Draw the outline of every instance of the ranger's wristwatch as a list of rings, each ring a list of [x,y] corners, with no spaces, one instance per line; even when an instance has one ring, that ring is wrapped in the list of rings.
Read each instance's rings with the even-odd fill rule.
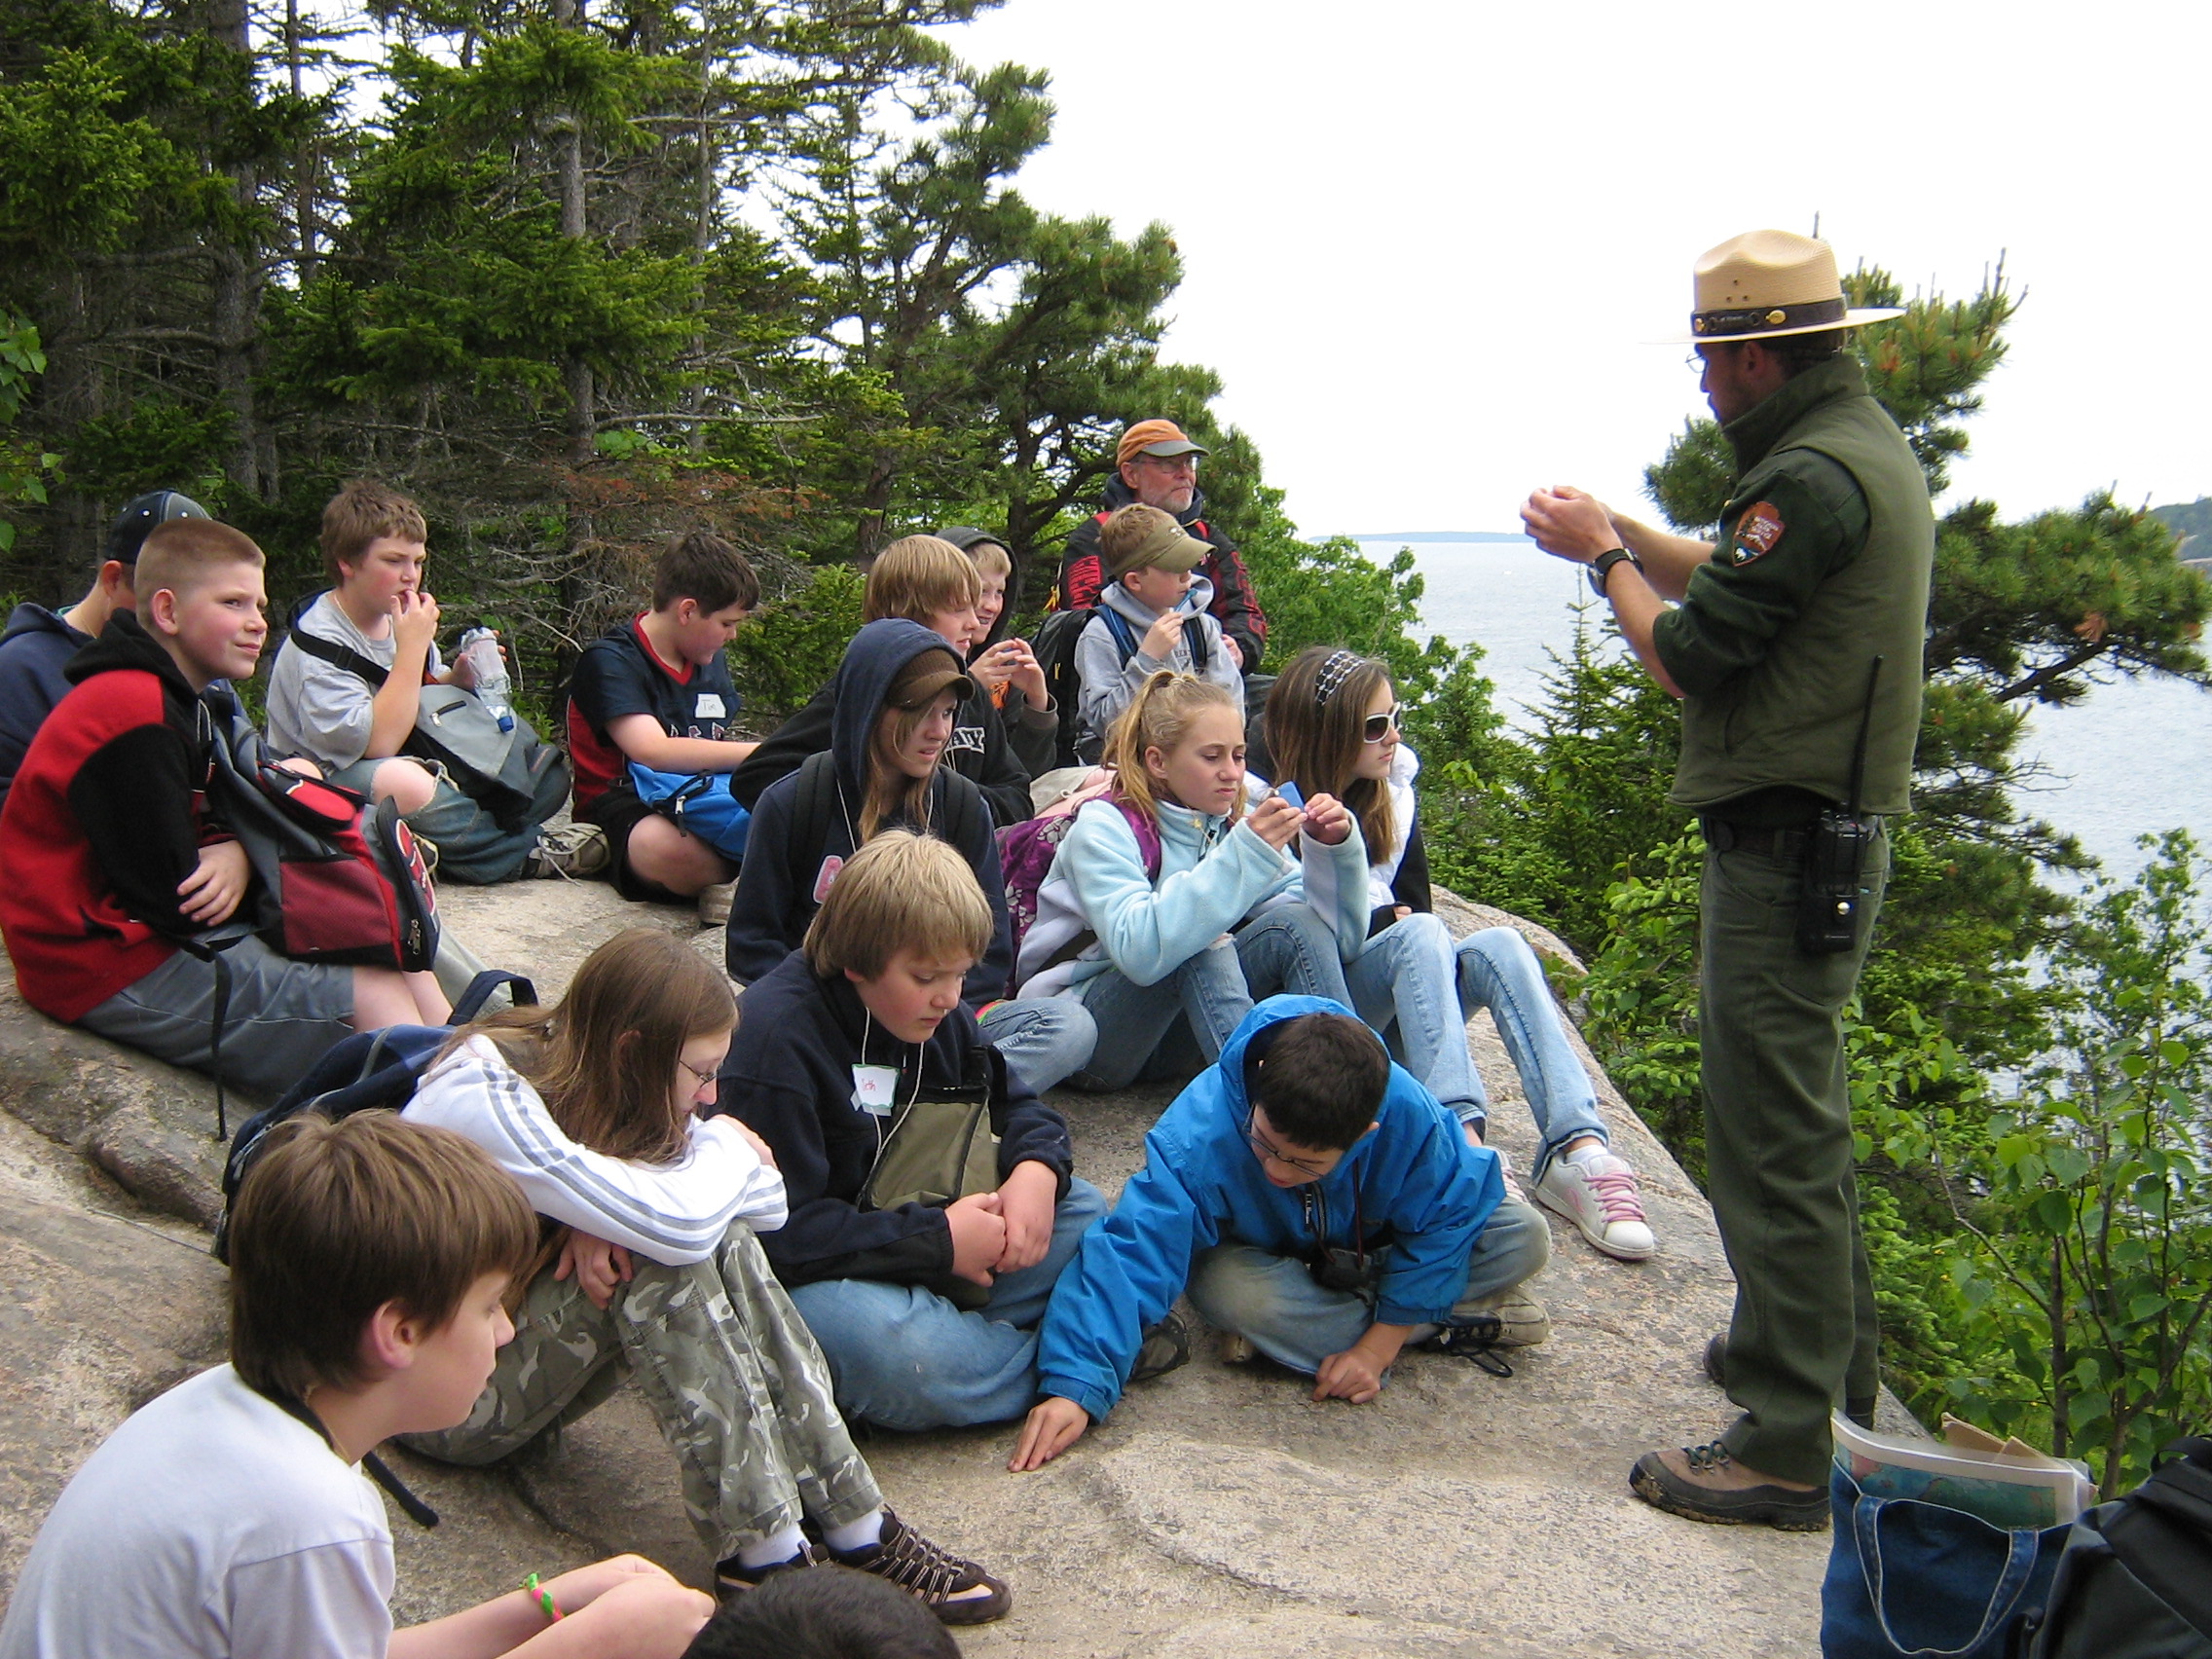
[[[1590,580],[1595,591],[1602,598],[1606,596],[1606,584],[1611,569],[1624,562],[1634,565],[1641,572],[1643,569],[1641,560],[1633,552],[1624,546],[1616,546],[1602,553],[1593,560],[1590,569]]]

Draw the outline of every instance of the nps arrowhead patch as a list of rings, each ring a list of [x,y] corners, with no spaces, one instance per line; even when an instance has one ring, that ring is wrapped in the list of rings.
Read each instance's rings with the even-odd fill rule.
[[[1734,533],[1738,552],[1734,562],[1739,565],[1749,563],[1769,552],[1778,544],[1785,532],[1785,523],[1777,508],[1769,501],[1759,500],[1748,507],[1738,519]]]

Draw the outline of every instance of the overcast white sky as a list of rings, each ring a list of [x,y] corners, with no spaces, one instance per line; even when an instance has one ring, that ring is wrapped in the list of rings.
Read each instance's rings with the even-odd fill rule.
[[[965,58],[1049,68],[1059,112],[1053,143],[1020,176],[1030,201],[1062,215],[1108,214],[1124,233],[1160,218],[1173,229],[1187,268],[1166,348],[1224,375],[1219,414],[1251,433],[1307,533],[1517,529],[1517,505],[1534,485],[1570,481],[1641,509],[1641,469],[1701,403],[1682,349],[1642,344],[1685,329],[1694,256],[1739,231],[1768,225],[1805,232],[1817,212],[1843,264],[1882,263],[1914,288],[1968,295],[2000,253],[2026,300],[1949,500],[1984,495],[2013,519],[2112,485],[2124,501],[2191,500],[2212,488],[2212,218],[2205,192],[2212,6],[2129,0],[2068,7],[1938,1],[1867,8],[1561,0],[1502,6],[1476,0],[1161,0],[1136,8],[1014,0],[947,37]]]

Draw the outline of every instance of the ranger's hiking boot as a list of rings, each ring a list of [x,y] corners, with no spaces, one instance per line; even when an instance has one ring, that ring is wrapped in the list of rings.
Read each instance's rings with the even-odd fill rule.
[[[1681,1451],[1686,1470],[1674,1470],[1659,1452],[1645,1454],[1634,1466],[1629,1484],[1637,1496],[1663,1511],[1706,1523],[1723,1525],[1764,1524],[1787,1531],[1820,1531],[1830,1527],[1830,1511],[1827,1491],[1817,1487],[1803,1490],[1776,1483],[1721,1484],[1741,1477],[1742,1470],[1718,1441]]]

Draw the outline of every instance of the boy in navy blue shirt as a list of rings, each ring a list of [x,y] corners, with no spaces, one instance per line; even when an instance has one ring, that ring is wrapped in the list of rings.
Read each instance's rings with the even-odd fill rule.
[[[627,899],[671,902],[700,898],[702,926],[725,920],[735,863],[642,796],[629,776],[630,761],[663,774],[729,774],[758,747],[734,737],[739,699],[723,657],[727,646],[759,599],[758,579],[740,552],[711,532],[695,531],[671,543],[656,564],[651,608],[611,630],[585,649],[573,675],[567,713],[576,819],[598,825],[608,837],[614,886]]]

